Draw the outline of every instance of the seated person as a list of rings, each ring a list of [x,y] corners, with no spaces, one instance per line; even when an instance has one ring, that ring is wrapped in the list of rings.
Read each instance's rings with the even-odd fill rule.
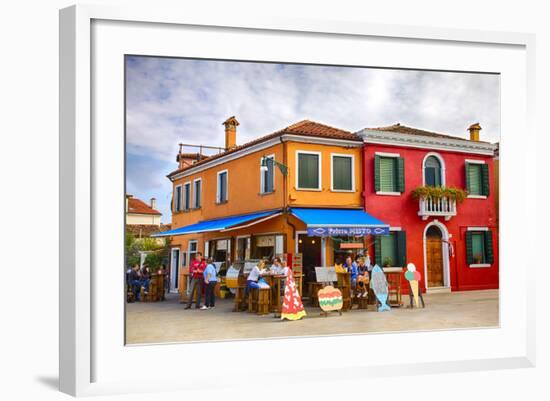
[[[143,266],[139,274],[140,274],[140,278],[142,287],[144,287],[144,293],[148,295],[151,276],[149,268],[147,265],[143,265]]]
[[[340,259],[336,259],[335,264],[335,272],[338,273],[346,272],[345,268],[344,268],[342,263]]]
[[[367,267],[365,263],[365,259],[363,256],[359,255],[356,258],[357,269],[358,271],[358,275],[365,275],[367,272]]]
[[[279,257],[275,257],[273,261],[273,263],[270,269],[270,273],[277,275],[282,275],[287,276],[288,274],[289,269],[287,266],[283,266],[281,259]]]
[[[249,296],[250,289],[260,288],[258,281],[260,277],[262,269],[265,271],[265,262],[261,259],[251,270],[248,275],[246,283],[245,291],[243,301]]]
[[[352,294],[354,294],[355,289],[357,281],[358,271],[357,265],[355,261],[354,263],[351,256],[346,257],[346,261],[343,266],[346,270],[346,272],[351,273],[351,286]]]
[[[134,295],[136,301],[140,301],[140,292],[142,285],[139,272],[139,265],[137,264],[133,266],[133,267],[128,275],[128,284],[130,285]]]

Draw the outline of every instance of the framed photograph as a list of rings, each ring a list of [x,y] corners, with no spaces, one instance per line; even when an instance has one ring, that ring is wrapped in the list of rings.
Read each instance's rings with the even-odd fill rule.
[[[60,211],[60,388],[71,395],[198,389],[206,382],[202,372],[219,388],[238,386],[227,368],[253,381],[271,374],[287,374],[296,382],[325,381],[342,374],[358,378],[393,374],[446,372],[534,366],[534,258],[527,233],[535,231],[534,209],[529,190],[534,183],[535,158],[520,150],[533,143],[534,36],[524,34],[374,25],[364,23],[220,16],[94,6],[75,6],[60,11]],[[163,366],[147,370],[148,380],[135,382],[145,366]],[[283,351],[300,363],[277,357]]]

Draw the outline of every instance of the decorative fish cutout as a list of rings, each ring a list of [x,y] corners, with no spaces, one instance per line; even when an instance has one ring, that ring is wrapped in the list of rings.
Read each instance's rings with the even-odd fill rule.
[[[370,285],[374,292],[381,305],[378,309],[379,312],[388,311],[392,308],[387,304],[388,294],[388,284],[384,273],[382,269],[376,264],[373,269],[371,278]]]

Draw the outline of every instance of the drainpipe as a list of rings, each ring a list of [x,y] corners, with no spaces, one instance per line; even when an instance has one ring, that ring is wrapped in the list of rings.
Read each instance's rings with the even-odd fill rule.
[[[289,218],[288,209],[288,197],[287,193],[288,175],[289,171],[287,163],[287,143],[283,139],[282,134],[279,138],[281,143],[283,147],[283,163],[287,168],[287,175],[283,175],[283,212],[285,216],[286,222],[288,225],[292,227],[292,235],[295,240],[296,237],[296,226],[290,222]]]

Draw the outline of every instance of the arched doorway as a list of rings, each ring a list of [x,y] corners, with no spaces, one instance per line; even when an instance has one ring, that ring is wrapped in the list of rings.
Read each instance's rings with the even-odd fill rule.
[[[426,226],[424,233],[425,279],[426,288],[435,288],[450,287],[449,272],[449,257],[447,244],[449,240],[449,235],[445,225],[435,220]]]

